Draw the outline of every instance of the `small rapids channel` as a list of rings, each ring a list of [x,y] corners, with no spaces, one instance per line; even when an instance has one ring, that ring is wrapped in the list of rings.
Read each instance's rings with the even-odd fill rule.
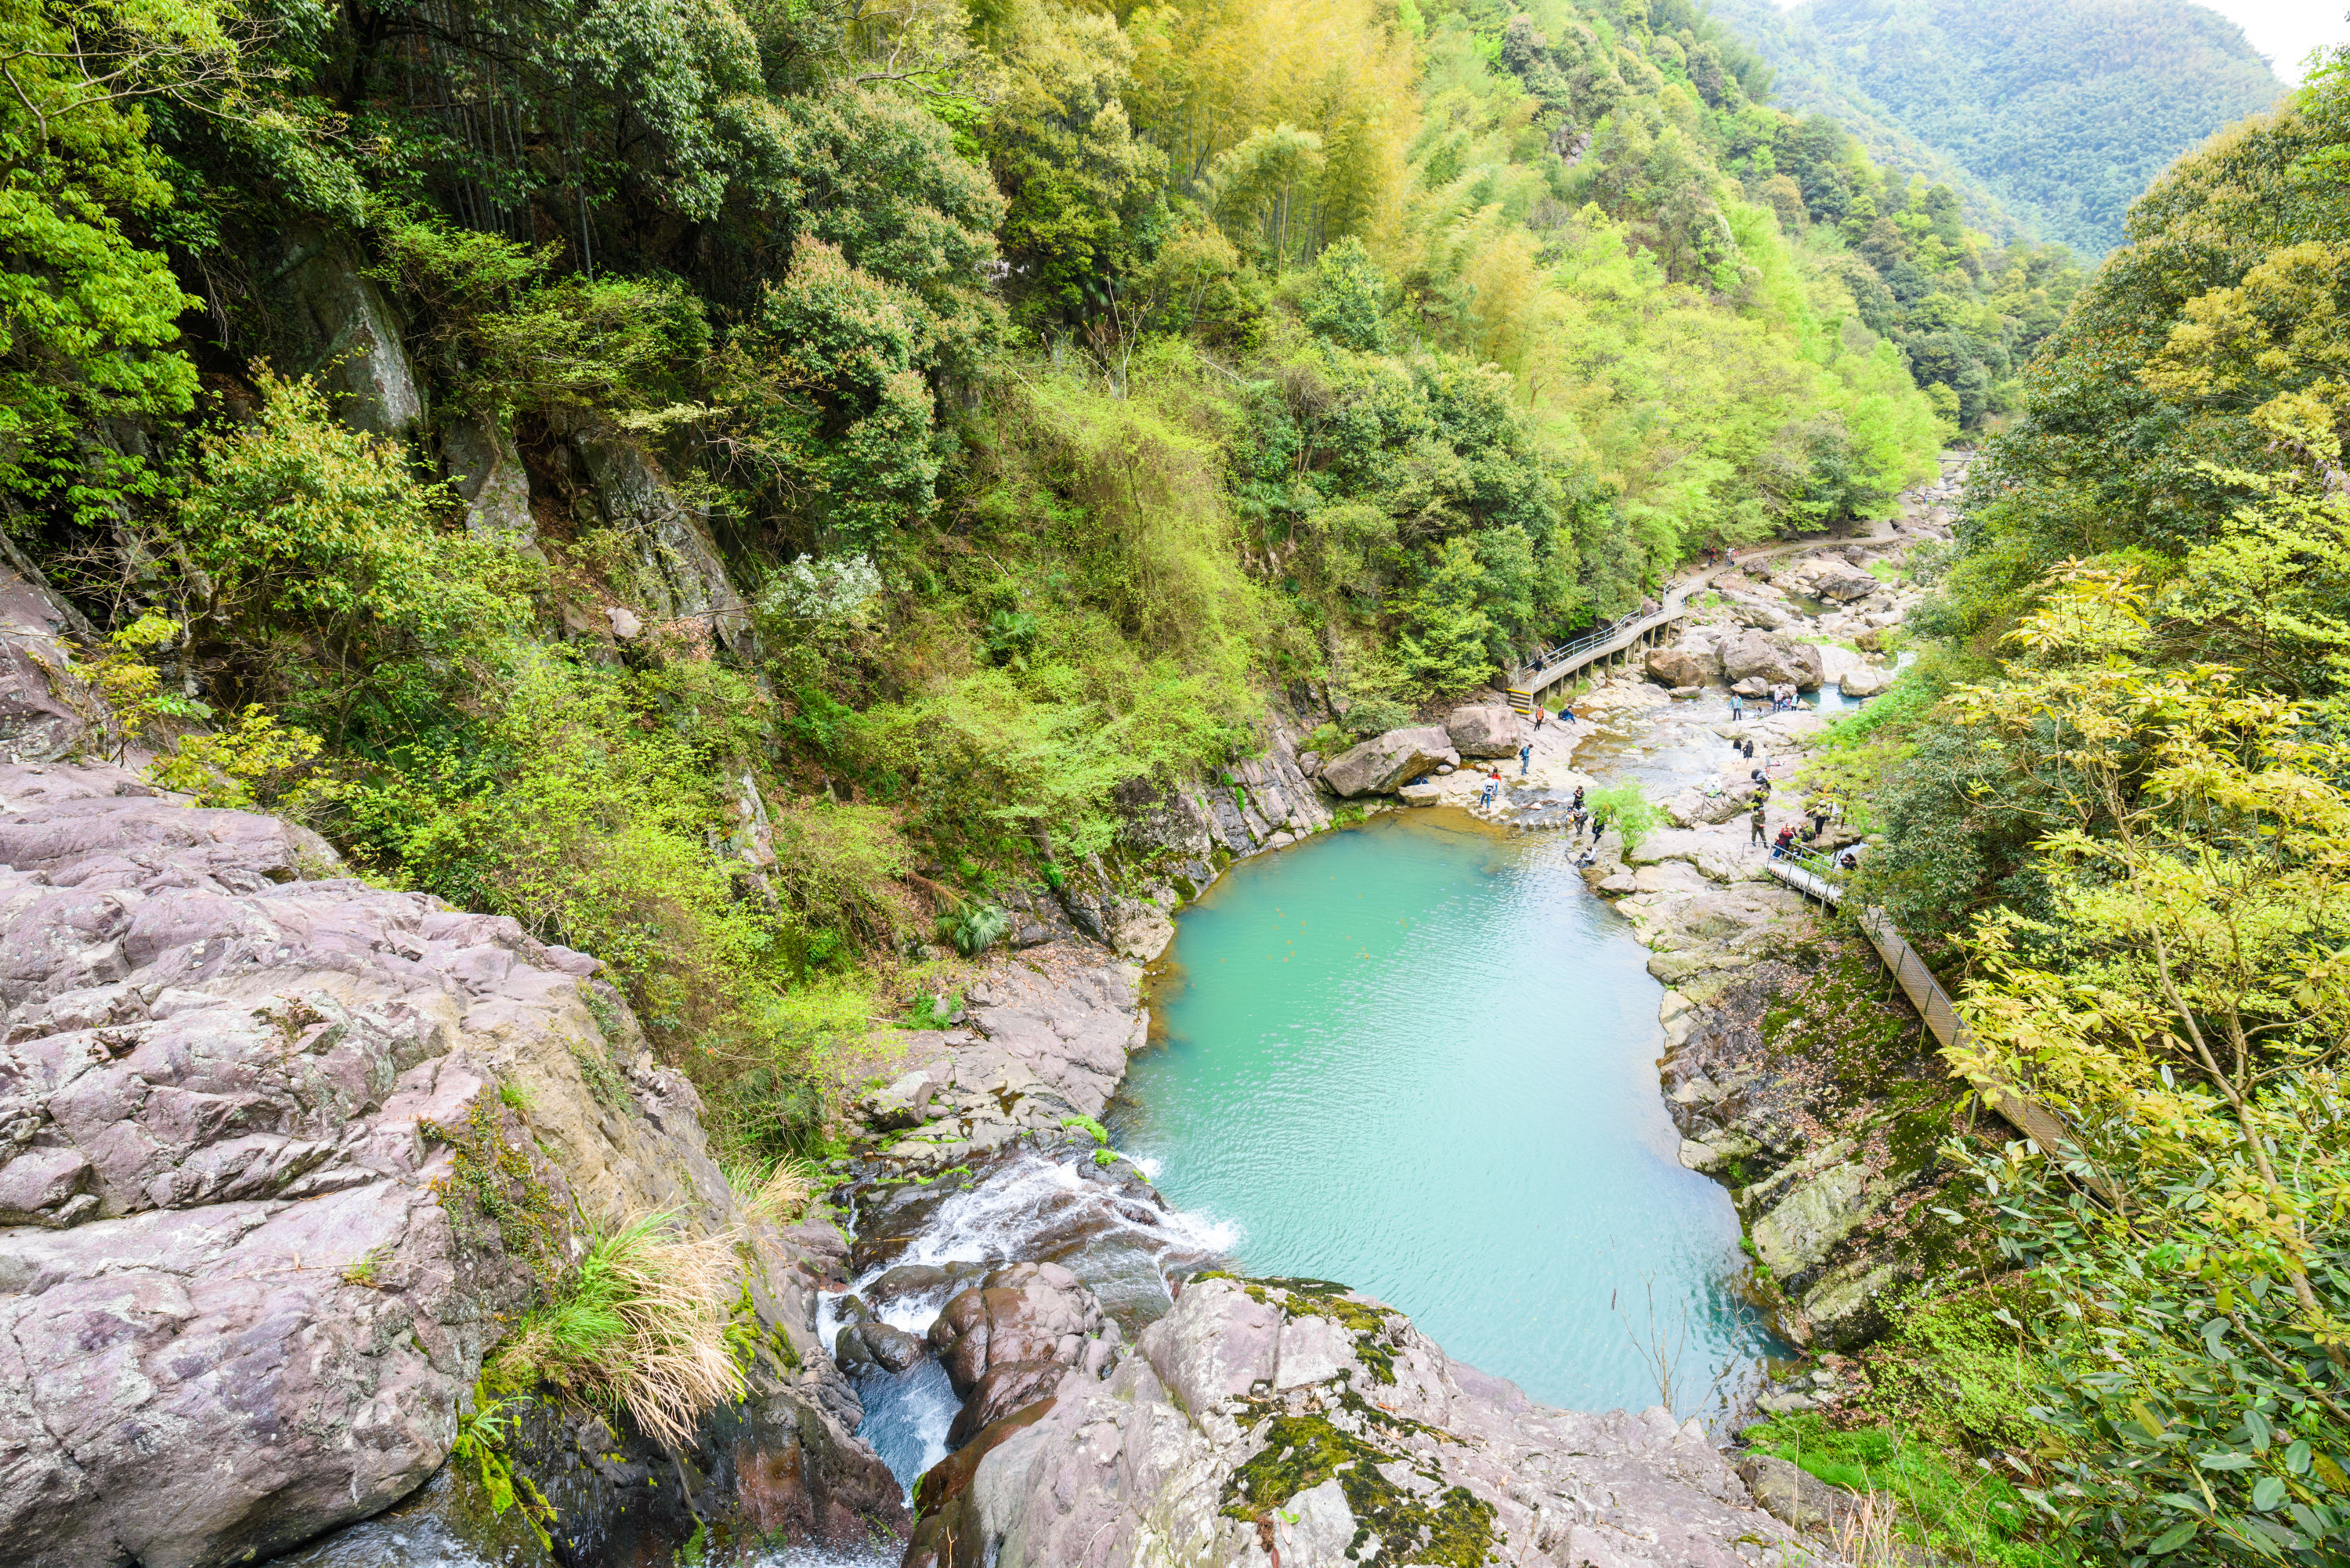
[[[951,1297],[1011,1262],[1056,1262],[1076,1274],[1119,1324],[1128,1343],[1172,1304],[1170,1280],[1229,1261],[1232,1228],[1167,1207],[1133,1163],[1120,1156],[1097,1158],[1089,1142],[1053,1150],[1022,1149],[923,1180],[869,1174],[851,1188],[846,1220],[852,1237],[849,1288],[818,1297],[818,1330],[828,1352],[849,1322],[879,1320],[920,1336],[927,1332]],[[960,1407],[938,1358],[926,1354],[900,1375],[870,1369],[853,1379],[867,1413],[859,1431],[910,1490],[920,1474],[945,1457],[947,1432]]]

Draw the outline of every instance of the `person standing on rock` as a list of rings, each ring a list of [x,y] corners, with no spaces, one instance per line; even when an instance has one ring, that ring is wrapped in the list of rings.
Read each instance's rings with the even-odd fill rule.
[[[1743,742],[1742,753],[1745,759],[1752,760],[1754,755],[1755,747],[1753,740],[1750,738]]]
[[[1519,759],[1521,763],[1521,778],[1527,776],[1530,768],[1531,752],[1531,742],[1521,745],[1519,753]]]
[[[1767,844],[1765,806],[1759,800],[1750,816],[1751,827],[1751,843],[1755,846],[1762,846]]]
[[[1730,696],[1730,712],[1733,723],[1742,722],[1744,700],[1742,694],[1733,690]]]
[[[1571,809],[1579,814],[1584,810],[1586,791],[1584,786],[1577,785],[1574,793]]]

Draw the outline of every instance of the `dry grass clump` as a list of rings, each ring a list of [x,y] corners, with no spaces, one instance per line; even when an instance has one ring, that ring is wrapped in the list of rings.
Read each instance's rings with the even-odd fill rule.
[[[526,1390],[545,1380],[608,1407],[626,1407],[640,1430],[666,1447],[681,1447],[704,1412],[745,1393],[744,1376],[725,1345],[725,1298],[738,1278],[732,1231],[695,1240],[667,1231],[671,1212],[641,1216],[595,1241],[570,1284],[555,1302],[529,1315],[494,1359],[486,1373],[494,1386]]]
[[[750,1217],[780,1227],[798,1222],[816,1189],[816,1172],[804,1161],[787,1157],[772,1161],[730,1166],[725,1173],[739,1207]]]

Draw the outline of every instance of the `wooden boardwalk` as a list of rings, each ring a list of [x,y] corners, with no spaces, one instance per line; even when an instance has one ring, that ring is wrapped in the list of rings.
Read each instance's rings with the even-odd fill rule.
[[[1873,906],[1862,910],[1857,920],[1954,1068],[1968,1059],[1967,1030],[1949,994],[1881,909]],[[2037,1144],[2044,1153],[2056,1151],[2067,1139],[2064,1123],[2054,1114],[1998,1081],[1968,1071],[1968,1080],[1983,1103]],[[1826,857],[1807,853],[1773,858],[1766,865],[1771,876],[1832,907],[1842,902],[1842,887],[1835,867]]]
[[[1689,597],[1714,586],[1714,575],[1699,573],[1669,585],[1659,610],[1645,614],[1635,612],[1570,642],[1540,651],[1532,662],[1513,671],[1507,694],[1510,703],[1519,713],[1529,713],[1543,691],[1593,664],[1625,653],[1686,615]],[[1898,536],[1888,530],[1849,540],[1823,535],[1748,552],[1722,570],[1733,571],[1760,561],[1818,548],[1885,544]]]

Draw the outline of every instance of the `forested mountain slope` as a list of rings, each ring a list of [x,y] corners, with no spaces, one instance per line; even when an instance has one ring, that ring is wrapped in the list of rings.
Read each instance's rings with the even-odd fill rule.
[[[16,170],[6,220],[0,477],[10,538],[94,624],[88,666],[181,784],[304,815],[369,867],[608,959],[660,1044],[701,1075],[727,1136],[776,1147],[822,1125],[809,1067],[922,938],[990,940],[1010,888],[1119,884],[1150,872],[1122,836],[1128,805],[1247,752],[1279,694],[1340,734],[1381,729],[1426,699],[1478,686],[1525,647],[1626,609],[1690,550],[1879,512],[1955,430],[1995,407],[2078,283],[2059,258],[1970,234],[1950,192],[1881,174],[1830,121],[1798,121],[1756,101],[1759,63],[1682,0],[1414,6],[1361,0],[1103,12],[1040,1],[843,7],[561,0],[498,7],[392,0],[333,12],[196,0],[167,7],[20,5],[6,16],[21,92],[0,105]]]
[[[1777,99],[1794,109],[1834,114],[1878,155],[1902,167],[1922,148],[1930,175],[1943,160],[1963,171],[2028,233],[2095,258],[2120,244],[2126,207],[2175,158],[2224,125],[2272,104],[2283,89],[2233,23],[2188,0],[1811,0],[1782,15],[1762,0],[1729,0],[1724,12],[1773,65]]]
[[[2033,237],[1985,183],[1944,150],[1929,144],[1898,122],[1853,78],[1848,62],[1829,56],[1802,13],[1783,8],[1773,0],[1714,0],[1711,7],[1718,20],[1768,63],[1772,102],[1791,113],[1825,115],[1846,129],[1878,165],[1949,186],[1959,195],[1965,221],[2002,242]]]
[[[2350,515],[2342,462],[2350,398],[2339,369],[2350,346],[2350,95],[2338,60],[2279,110],[2230,126],[2176,163],[2131,207],[2127,234],[2028,370],[2022,417],[1984,444],[1937,600],[1912,621],[1926,638],[1916,670],[1877,711],[1837,733],[1835,766],[1870,803],[1867,825],[1881,835],[1859,882],[1943,970],[1970,1028],[1965,1065],[2029,1091],[2066,1120],[2068,1146],[2049,1161],[2019,1145],[1976,1166],[2012,1277],[2006,1318],[2043,1388],[2030,1494],[2089,1561],[2338,1562],[2350,1542],[2350,1383],[2340,1345],[2350,1309],[2350,1168],[2343,1158],[2343,945],[2350,917],[2344,716],[2350,695]]]

